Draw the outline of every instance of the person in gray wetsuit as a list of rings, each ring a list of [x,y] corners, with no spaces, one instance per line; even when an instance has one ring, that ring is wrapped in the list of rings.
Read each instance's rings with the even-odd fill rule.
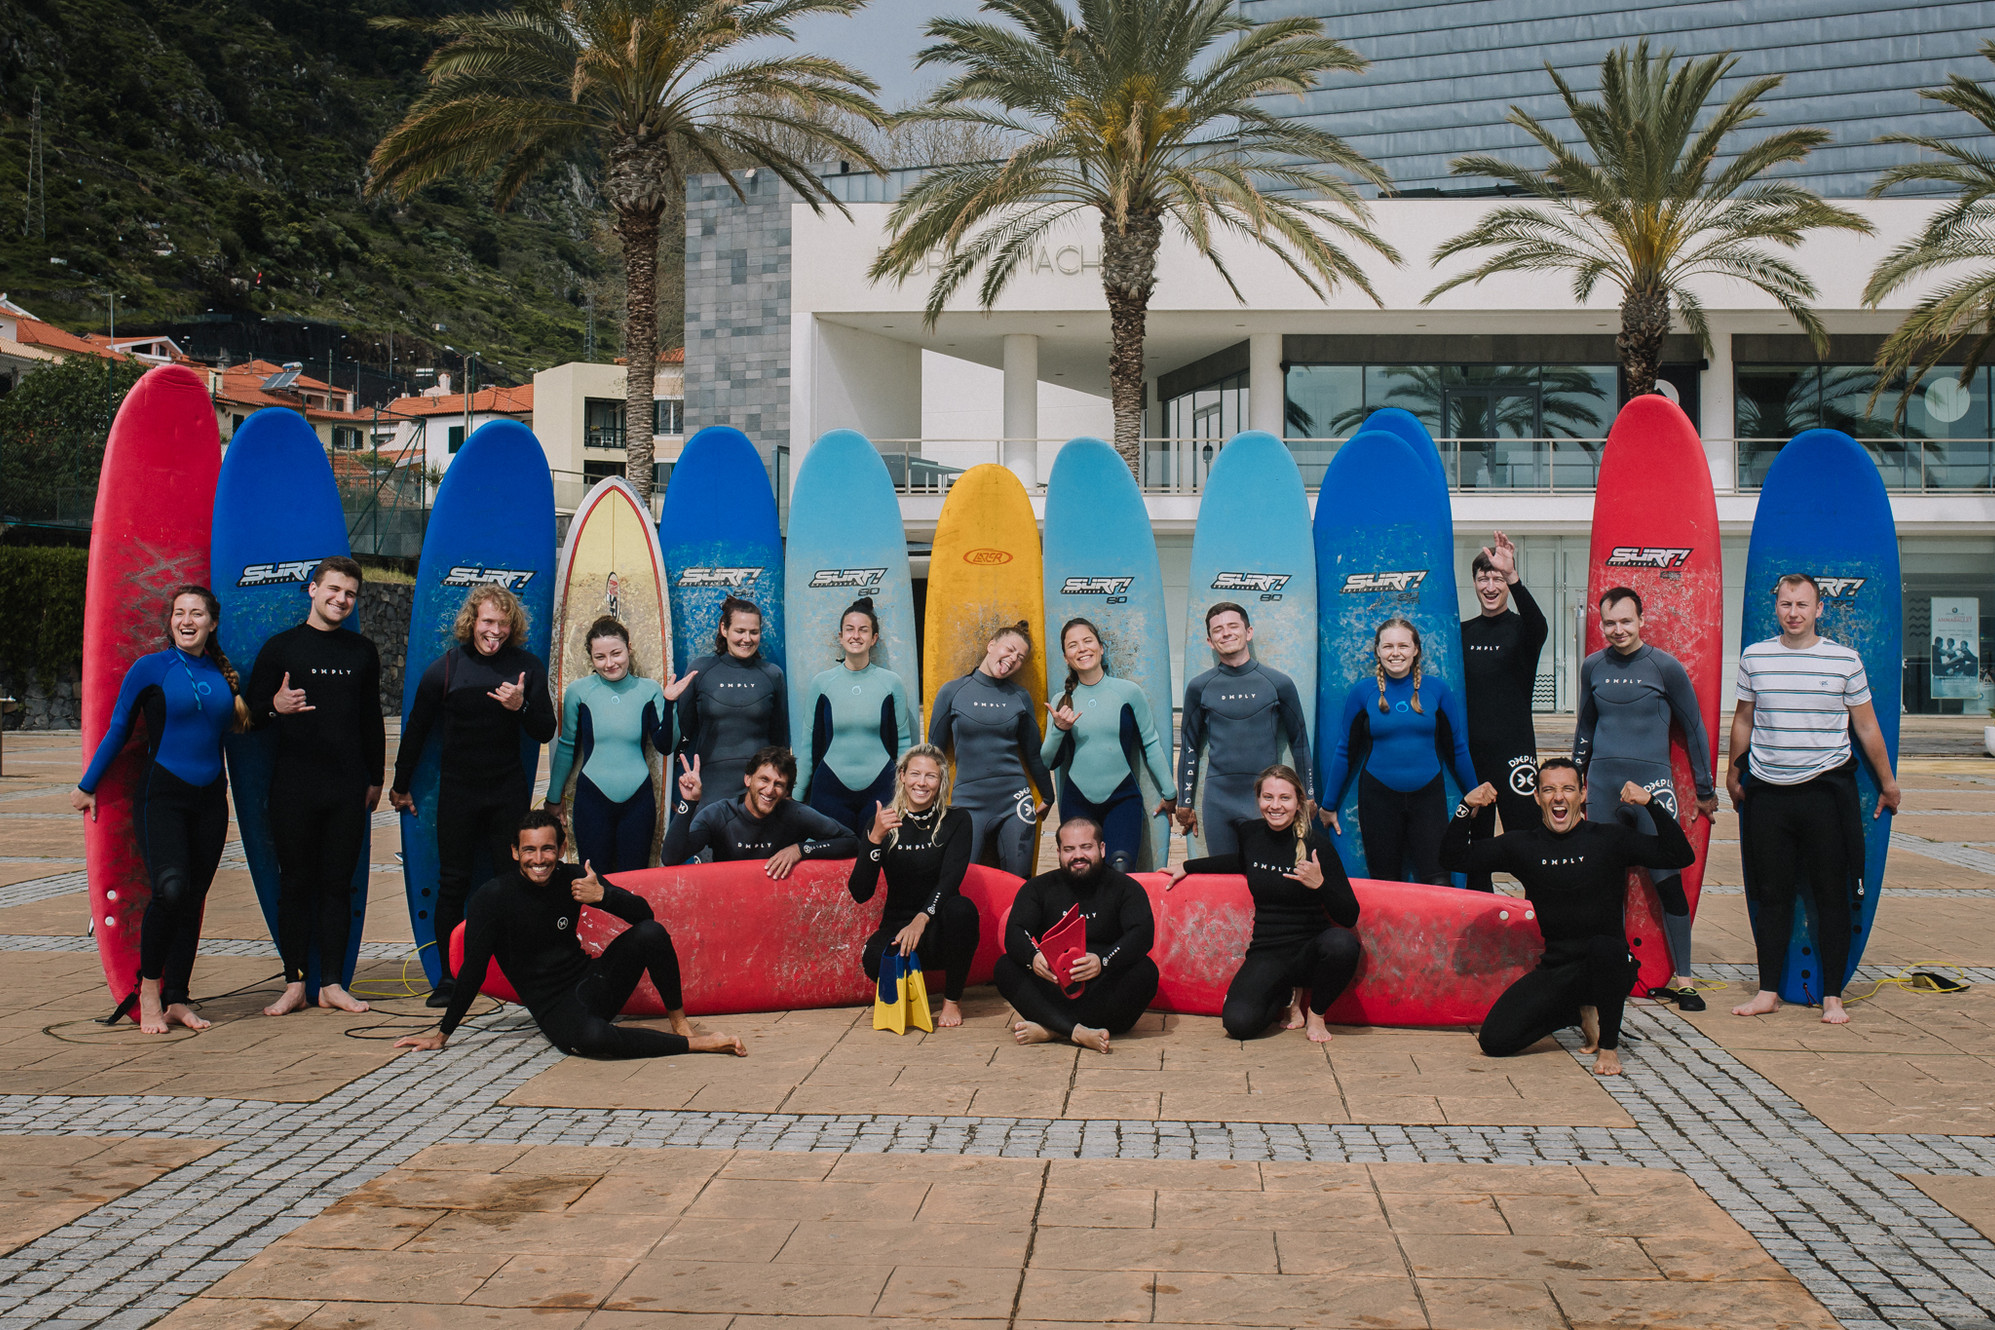
[[[786,683],[782,668],[760,656],[763,616],[755,602],[728,596],[722,605],[714,653],[694,660],[685,678],[693,683],[677,700],[676,718],[679,741],[674,751],[682,771],[688,758],[698,758],[704,784],[726,799],[742,786],[752,756],[765,747],[789,748],[790,738]],[[683,835],[698,806],[681,792],[675,802],[669,827]]]
[[[994,857],[998,868],[1023,878],[1032,876],[1035,826],[1046,813],[1054,781],[1042,758],[1036,705],[1029,692],[1013,678],[1028,658],[1032,647],[1028,627],[1022,622],[1001,629],[989,640],[983,662],[971,672],[944,685],[937,693],[930,715],[928,742],[950,754],[956,770],[951,805],[969,813],[972,821],[972,862],[988,862]]]
[[[1608,589],[1598,602],[1606,647],[1583,661],[1573,756],[1589,788],[1588,818],[1601,822],[1621,822],[1648,836],[1654,834],[1654,809],[1671,818],[1678,815],[1670,768],[1670,728],[1672,717],[1683,730],[1689,751],[1699,814],[1709,820],[1717,807],[1707,737],[1694,688],[1683,666],[1670,654],[1642,642],[1643,605],[1636,591],[1624,586]],[[1658,990],[1653,995],[1671,997],[1685,1012],[1705,1009],[1691,979],[1691,918],[1678,870],[1650,870],[1664,909],[1663,925],[1675,976],[1668,991]],[[1619,803],[1618,791],[1629,781],[1654,796],[1650,805]]]
[[[1206,611],[1207,642],[1220,662],[1188,682],[1182,707],[1176,822],[1187,835],[1199,830],[1200,817],[1194,805],[1201,749],[1206,757],[1204,840],[1207,857],[1235,854],[1234,823],[1260,816],[1255,790],[1256,778],[1267,768],[1281,764],[1284,741],[1292,751],[1294,769],[1301,774],[1303,800],[1314,802],[1314,770],[1302,703],[1291,677],[1254,660],[1250,648],[1253,632],[1247,611],[1237,603],[1219,601]]]

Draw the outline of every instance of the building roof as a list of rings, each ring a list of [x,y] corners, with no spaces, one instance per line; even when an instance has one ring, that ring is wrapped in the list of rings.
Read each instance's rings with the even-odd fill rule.
[[[10,315],[15,327],[14,340],[24,345],[43,348],[58,355],[85,354],[120,361],[127,359],[126,355],[87,336],[76,335],[29,315]]]
[[[215,372],[212,391],[217,402],[254,409],[275,406],[298,411],[309,419],[359,422],[371,419],[371,413],[336,410],[310,405],[303,401],[302,393],[309,392],[351,400],[350,390],[338,388],[300,373],[287,388],[268,392],[262,386],[269,378],[284,371],[284,366],[260,359],[253,359],[240,365],[227,367]]]
[[[534,390],[531,384],[515,387],[490,387],[476,390],[471,394],[470,411],[473,415],[521,416],[532,413]],[[456,392],[433,395],[403,396],[392,401],[384,411],[398,416],[415,417],[464,415],[466,409],[464,393]]]

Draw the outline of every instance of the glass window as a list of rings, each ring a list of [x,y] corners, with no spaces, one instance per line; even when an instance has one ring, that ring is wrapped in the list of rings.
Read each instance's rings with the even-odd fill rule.
[[[1617,410],[1618,373],[1615,365],[1561,365],[1541,368],[1541,413],[1540,436],[1557,439],[1602,439],[1607,434]]]
[[[1735,371],[1735,426],[1740,484],[1752,487],[1760,486],[1773,457],[1790,437],[1822,423],[1819,400],[1820,371],[1814,366],[1740,366]]]
[[[622,448],[624,443],[624,418],[625,404],[622,400],[604,399],[585,399],[585,431],[584,446],[590,448]]]
[[[1356,422],[1362,419],[1364,399],[1364,370],[1358,366],[1326,365],[1296,365],[1289,368],[1285,377],[1285,432],[1292,439],[1330,439],[1347,436],[1351,429],[1336,428],[1336,421]]]
[[[1444,435],[1443,410],[1449,373],[1440,366],[1365,366],[1365,414],[1387,407],[1397,407],[1410,411],[1434,436]],[[1336,434],[1345,435],[1354,432],[1358,421],[1353,421],[1349,427],[1334,430]]]
[[[453,455],[460,449],[464,441],[464,428],[462,424],[449,426],[447,448],[448,452]]]
[[[654,418],[653,433],[659,435],[678,435],[683,433],[683,401],[678,399],[654,399]]]

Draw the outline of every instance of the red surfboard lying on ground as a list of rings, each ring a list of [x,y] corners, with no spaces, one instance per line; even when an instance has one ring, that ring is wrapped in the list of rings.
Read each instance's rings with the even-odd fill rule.
[[[1586,652],[1604,648],[1597,610],[1600,595],[1617,584],[1633,588],[1643,601],[1643,641],[1676,657],[1696,690],[1714,775],[1724,659],[1722,549],[1708,462],[1696,430],[1678,406],[1656,393],[1633,398],[1617,416],[1604,449],[1595,499],[1590,553]],[[1633,992],[1639,995],[1670,982],[1672,966],[1661,924],[1662,907],[1645,871],[1632,870],[1626,912],[1629,941],[1642,969]],[[1671,763],[1676,813],[1698,855],[1695,864],[1681,875],[1693,919],[1699,899],[1711,824],[1695,815],[1695,792],[1685,734],[1672,725]]]
[[[126,670],[137,658],[165,647],[166,596],[176,585],[208,583],[210,532],[221,454],[214,404],[202,379],[184,366],[163,366],[149,371],[128,393],[111,426],[101,467],[88,560],[82,657],[82,765],[87,766],[110,723]],[[95,937],[111,995],[121,1001],[137,987],[139,924],[151,891],[135,829],[135,803],[146,738],[141,722],[97,789],[97,817],[85,824],[86,859]]]

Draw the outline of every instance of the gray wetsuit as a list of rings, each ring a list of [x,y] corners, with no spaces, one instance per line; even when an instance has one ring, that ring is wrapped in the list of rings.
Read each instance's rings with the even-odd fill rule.
[[[956,769],[951,804],[968,812],[972,820],[972,862],[985,862],[994,853],[999,868],[1024,878],[1033,875],[1032,852],[1036,827],[1034,786],[1050,799],[1054,781],[1042,758],[1036,705],[1029,692],[1015,681],[993,679],[979,668],[944,685],[937,694],[930,714],[928,741],[950,753]]]
[[[671,823],[682,831],[695,806],[677,794],[678,758],[700,757],[704,802],[732,799],[741,793],[748,760],[763,746],[790,744],[788,707],[784,671],[758,654],[745,660],[726,654],[700,656],[688,667],[699,674],[675,704],[679,740],[667,779],[675,794]]]
[[[1184,694],[1178,774],[1179,807],[1193,806],[1201,749],[1206,757],[1206,797],[1199,827],[1208,857],[1235,853],[1234,822],[1259,818],[1253,783],[1262,770],[1282,760],[1284,742],[1291,751],[1291,762],[1304,782],[1303,798],[1314,799],[1314,769],[1302,703],[1291,677],[1252,660],[1238,668],[1219,663],[1189,681]]]

